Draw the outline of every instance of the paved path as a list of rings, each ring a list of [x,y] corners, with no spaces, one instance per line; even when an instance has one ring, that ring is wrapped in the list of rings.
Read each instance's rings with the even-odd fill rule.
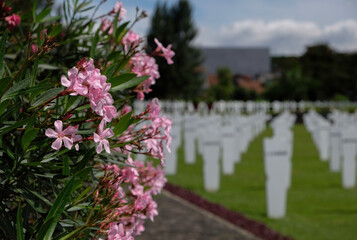
[[[201,209],[170,193],[165,191],[162,195],[157,198],[159,213],[154,222],[150,222],[150,220],[145,223],[146,229],[143,235],[134,238],[137,240],[260,240],[256,237],[242,229],[227,222],[206,211]]]

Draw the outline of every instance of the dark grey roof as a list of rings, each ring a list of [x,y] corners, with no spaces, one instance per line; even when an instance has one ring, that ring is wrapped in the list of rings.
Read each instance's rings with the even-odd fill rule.
[[[207,74],[215,74],[218,67],[226,67],[230,68],[233,74],[241,74],[253,76],[258,75],[269,73],[271,72],[271,61],[269,52],[269,48],[261,47],[253,48],[233,47],[231,48],[202,48],[202,54],[204,58],[203,66]]]

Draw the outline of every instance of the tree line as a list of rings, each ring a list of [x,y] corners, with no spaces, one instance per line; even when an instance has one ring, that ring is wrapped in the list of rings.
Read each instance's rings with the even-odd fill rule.
[[[217,69],[218,83],[210,87],[204,84],[204,74],[201,67],[204,60],[199,49],[193,46],[193,41],[197,34],[197,30],[192,19],[192,9],[188,0],[181,0],[169,7],[166,2],[158,2],[151,21],[151,27],[148,34],[148,53],[156,48],[154,35],[165,45],[172,43],[172,48],[176,54],[173,59],[176,64],[166,65],[164,59],[158,58],[156,60],[160,68],[160,73],[162,80],[157,82],[153,87],[153,93],[150,97],[158,97],[164,99],[183,99],[201,101],[230,100],[297,100],[357,100],[357,53],[343,53],[335,51],[326,44],[319,44],[308,47],[303,55],[298,57],[272,57],[272,67],[273,77],[264,83],[265,92],[259,94],[254,91],[244,89],[237,84],[235,75],[227,68]]]

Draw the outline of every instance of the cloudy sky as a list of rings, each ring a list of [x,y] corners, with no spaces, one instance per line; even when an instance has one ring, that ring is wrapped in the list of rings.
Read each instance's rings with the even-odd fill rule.
[[[303,53],[306,46],[317,43],[327,43],[336,50],[346,52],[357,51],[357,0],[218,0],[191,0],[194,22],[199,31],[195,44],[199,46],[229,47],[236,46],[242,47],[249,46],[268,46],[273,55],[298,55]],[[147,32],[151,16],[154,10],[157,0],[123,0],[124,7],[128,10],[128,20],[133,19],[136,6],[147,11],[149,18],[138,23],[134,30],[144,36]],[[107,0],[100,12],[105,12],[113,7],[117,0]],[[177,2],[173,0],[158,0],[160,2],[167,2],[169,6]]]

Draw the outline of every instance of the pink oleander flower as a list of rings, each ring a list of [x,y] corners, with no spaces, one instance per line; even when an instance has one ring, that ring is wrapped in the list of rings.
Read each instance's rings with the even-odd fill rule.
[[[168,64],[172,64],[174,63],[172,59],[172,58],[175,54],[175,52],[171,50],[172,45],[170,44],[166,47],[168,48],[163,47],[162,43],[159,42],[158,39],[155,38],[154,40],[157,45],[157,49],[153,52],[157,52],[161,53],[158,55],[165,57],[165,60],[166,58]]]
[[[105,18],[101,20],[102,22],[101,31],[104,32],[108,29],[109,29],[108,34],[112,34],[113,32],[113,27],[112,23],[109,19]]]
[[[89,59],[87,62],[84,58],[78,62],[76,67],[74,67],[68,71],[68,78],[64,75],[62,75],[61,80],[62,85],[66,87],[66,91],[71,95],[79,95],[87,97],[89,99],[92,110],[98,115],[103,117],[106,122],[109,122],[118,115],[116,109],[113,105],[114,101],[110,93],[108,92],[111,88],[111,84],[107,82],[106,76],[101,74],[99,69],[94,67],[93,59]]]
[[[9,30],[13,30],[16,26],[20,24],[21,20],[20,16],[15,14],[12,14],[12,15],[5,17],[5,21],[7,22],[7,26]]]
[[[52,143],[51,147],[56,150],[60,149],[61,148],[63,143],[66,148],[71,149],[74,141],[78,141],[82,139],[80,135],[75,135],[78,131],[77,127],[70,126],[63,130],[63,124],[61,120],[57,120],[54,124],[56,132],[52,129],[47,129],[45,133],[46,136],[50,138],[56,138],[56,140]]]
[[[128,49],[137,47],[139,45],[140,41],[140,36],[132,31],[133,30],[129,30],[129,32],[123,37],[122,42],[124,46],[125,51],[128,51]]]
[[[31,44],[31,48],[33,53],[36,53],[39,49],[39,47],[35,44]]]
[[[132,72],[137,74],[137,76],[151,76],[141,84],[137,87],[140,89],[136,89],[138,101],[144,99],[144,92],[147,93],[151,92],[150,86],[156,83],[155,80],[159,78],[160,76],[158,69],[158,66],[154,58],[149,56],[145,53],[137,53],[131,58],[132,68]]]
[[[158,99],[154,98],[148,105],[146,111],[149,115],[146,119],[151,120],[151,124],[146,127],[145,135],[147,139],[144,142],[146,148],[150,155],[157,159],[161,159],[161,164],[164,165],[164,142],[166,149],[170,152],[171,137],[170,134],[172,124],[172,120],[160,115],[161,110]]]
[[[124,106],[121,113],[123,115],[125,115],[131,111],[132,111],[132,107],[127,105],[124,105]]]
[[[144,93],[142,91],[138,91],[137,94],[137,100],[142,101],[145,97]]]
[[[131,236],[132,232],[133,231],[125,231],[122,223],[118,224],[119,223],[112,223],[110,226],[108,233],[108,240],[133,240],[135,239]]]
[[[113,105],[105,105],[103,108],[103,119],[107,122],[111,122],[113,118],[117,117],[118,115],[118,113],[116,109]]]
[[[102,192],[111,193],[105,197],[110,200],[114,207],[106,210],[104,214],[105,218],[101,222],[100,227],[106,235],[106,239],[130,239],[135,236],[140,235],[145,229],[143,224],[146,219],[154,220],[154,217],[158,215],[157,205],[152,196],[160,193],[166,181],[165,174],[162,168],[153,166],[151,162],[132,161],[129,155],[127,161],[131,166],[125,166],[119,167],[111,164],[98,166],[106,172],[103,180],[101,180],[103,184],[102,187],[106,190]],[[100,200],[102,196],[98,196]]]
[[[122,21],[121,20],[126,18],[126,15],[127,11],[123,6],[122,2],[120,1],[118,1],[115,5],[113,11],[113,13],[117,13],[119,11],[118,21]]]
[[[102,120],[98,128],[98,134],[96,133],[94,133],[94,142],[98,143],[97,144],[97,146],[96,150],[98,154],[102,152],[103,148],[103,144],[104,146],[104,148],[107,153],[110,153],[109,141],[104,138],[109,138],[113,136],[115,136],[114,135],[113,131],[109,128],[103,130],[105,122],[105,121]]]
[[[150,113],[150,118],[153,119],[159,116],[161,112],[161,110],[158,98],[153,98],[151,102],[149,103],[147,107],[148,109],[149,115]]]
[[[70,93],[70,95],[80,95],[85,96],[88,92],[88,88],[84,85],[83,84],[84,78],[83,74],[79,73],[77,68],[75,67],[74,67],[68,71],[68,77],[69,79],[64,75],[61,76],[61,84],[66,87],[67,87],[66,91]]]

